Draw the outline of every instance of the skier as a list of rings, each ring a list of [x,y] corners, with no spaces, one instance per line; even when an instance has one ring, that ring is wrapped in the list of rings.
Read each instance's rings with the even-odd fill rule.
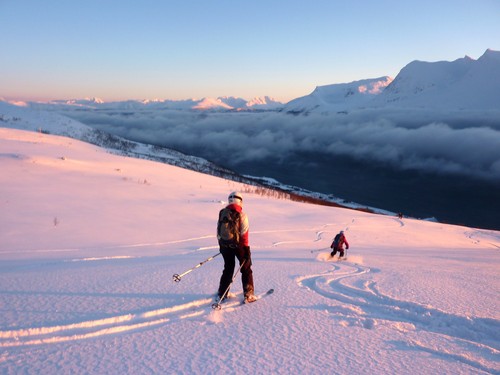
[[[224,268],[220,280],[218,291],[219,301],[224,295],[224,294],[231,284],[235,267],[235,257],[237,258],[241,267],[242,281],[245,302],[253,302],[257,299],[254,294],[254,288],[251,255],[249,244],[249,223],[247,215],[242,211],[243,201],[242,194],[238,192],[232,192],[228,198],[228,205],[219,212],[219,218],[217,226],[217,236],[220,248],[224,261]]]
[[[343,257],[344,255],[344,248],[343,246],[345,243],[346,249],[349,249],[349,245],[343,231],[340,231],[335,237],[330,247],[331,249],[332,247],[331,257],[334,257],[337,252],[339,252],[339,259]]]

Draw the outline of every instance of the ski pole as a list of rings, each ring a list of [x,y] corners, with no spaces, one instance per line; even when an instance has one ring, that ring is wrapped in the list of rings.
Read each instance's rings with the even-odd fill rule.
[[[212,304],[212,309],[220,310],[221,308],[220,302],[224,300],[224,299],[228,293],[232,284],[234,281],[237,275],[241,270],[246,261],[246,258],[241,264],[239,268],[235,273],[229,285],[222,296],[218,299],[218,301]]]
[[[174,274],[173,277],[173,281],[178,282],[180,282],[182,277],[186,275],[191,272],[197,268],[201,267],[204,264],[210,261],[220,254],[220,252],[212,256],[201,262],[195,266],[181,274]]]

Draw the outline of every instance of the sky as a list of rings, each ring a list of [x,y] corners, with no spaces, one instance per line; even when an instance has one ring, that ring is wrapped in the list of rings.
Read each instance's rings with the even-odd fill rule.
[[[267,95],[283,103],[310,93],[317,86],[385,76],[395,77],[404,66],[413,60],[432,61],[452,61],[467,55],[477,60],[487,49],[500,50],[500,1],[434,0],[403,1],[395,0],[369,1],[256,1],[250,2],[221,0],[214,2],[192,0],[180,1],[142,1],[118,0],[76,2],[49,0],[0,0],[0,96],[7,100],[47,100],[98,97],[106,101],[134,99],[181,99],[228,96],[250,99]]]

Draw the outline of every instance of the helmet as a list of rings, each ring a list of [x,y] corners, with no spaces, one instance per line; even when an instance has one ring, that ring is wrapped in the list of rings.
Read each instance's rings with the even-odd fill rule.
[[[228,198],[228,202],[231,204],[237,204],[241,206],[243,201],[242,194],[238,192],[233,192],[229,194]]]
[[[343,234],[344,234],[344,231],[342,230],[338,233]]]

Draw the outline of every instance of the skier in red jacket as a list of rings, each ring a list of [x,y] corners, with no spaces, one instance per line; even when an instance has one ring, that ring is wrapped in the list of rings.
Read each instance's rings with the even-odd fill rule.
[[[332,248],[331,256],[334,257],[337,252],[339,252],[339,259],[343,257],[344,257],[344,243],[346,247],[346,249],[349,249],[349,245],[343,231],[340,231],[335,237],[330,247],[331,248]]]
[[[234,192],[229,195],[228,200],[229,205],[220,211],[217,229],[217,237],[219,242],[220,250],[224,260],[224,268],[220,280],[218,291],[219,300],[230,286],[232,279],[235,266],[235,258],[238,260],[241,267],[241,275],[245,302],[253,302],[257,300],[254,294],[254,287],[251,254],[249,244],[249,223],[247,215],[242,209],[243,203],[242,193]],[[236,231],[233,236],[229,233],[222,234],[223,216],[229,218],[224,222],[227,223],[235,218],[235,223],[233,228],[226,227],[225,230]],[[232,239],[226,240],[222,237],[230,235]]]

